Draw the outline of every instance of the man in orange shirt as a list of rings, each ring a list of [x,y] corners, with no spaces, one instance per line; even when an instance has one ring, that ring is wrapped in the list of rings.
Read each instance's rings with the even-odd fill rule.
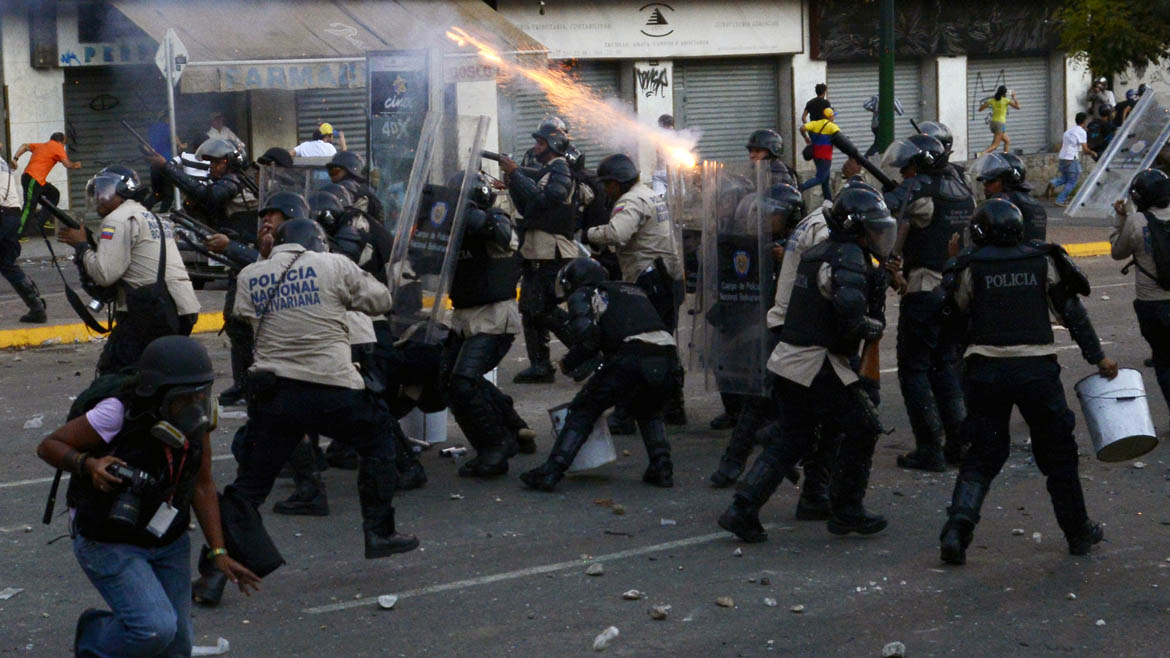
[[[32,154],[21,178],[24,201],[24,207],[21,217],[20,228],[22,232],[29,215],[40,212],[38,208],[42,195],[55,205],[59,202],[60,192],[55,186],[47,182],[47,176],[58,162],[71,169],[80,169],[81,163],[69,161],[64,145],[65,137],[62,132],[54,132],[47,142],[21,145],[12,158],[13,167],[19,167],[18,161],[25,152]]]

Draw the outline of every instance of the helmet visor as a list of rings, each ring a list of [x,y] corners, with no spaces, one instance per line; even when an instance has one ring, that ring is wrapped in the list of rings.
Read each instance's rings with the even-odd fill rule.
[[[920,153],[921,149],[913,143],[903,139],[893,141],[883,154],[881,162],[881,167],[889,172],[899,172],[911,162],[912,158]]]
[[[897,235],[897,223],[889,214],[887,210],[869,212],[864,221],[865,233],[867,248],[874,257],[883,262],[888,259],[895,246]]]
[[[970,172],[973,178],[979,181],[988,181],[995,180],[1012,169],[1011,163],[999,152],[996,152],[980,156],[971,167]]]
[[[99,206],[113,200],[118,186],[122,179],[113,175],[100,173],[93,176],[86,185],[86,203],[87,211],[95,212]]]

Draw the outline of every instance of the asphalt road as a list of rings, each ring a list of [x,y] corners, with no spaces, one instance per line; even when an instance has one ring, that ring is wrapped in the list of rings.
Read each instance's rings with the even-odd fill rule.
[[[879,441],[867,504],[890,519],[888,530],[871,538],[831,536],[821,523],[794,521],[795,490],[784,485],[761,515],[772,527],[766,544],[745,545],[714,525],[732,494],[705,485],[729,434],[706,429],[719,401],[696,374],[687,379],[689,427],[671,430],[677,486],[666,491],[641,484],[645,455],[636,437],[619,438],[619,462],[565,480],[553,495],[526,491],[515,475],[538,464],[551,445],[546,409],[569,399],[576,388],[565,377],[546,387],[508,384],[523,362],[519,342],[503,364],[500,380],[536,430],[541,454],[515,458],[510,475],[487,483],[459,479],[455,463],[430,449],[422,458],[431,481],[397,499],[400,528],[421,538],[419,551],[376,561],[363,560],[354,472],[327,471],[332,517],[302,518],[265,514],[266,525],[288,561],[250,599],[229,591],[219,609],[193,611],[197,645],[229,639],[231,656],[593,656],[593,638],[611,624],[621,631],[606,653],[622,656],[881,656],[885,643],[903,641],[909,656],[1166,656],[1164,629],[1170,618],[1170,518],[1166,448],[1160,447],[1135,463],[1105,464],[1095,460],[1071,385],[1095,369],[1085,364],[1064,331],[1057,332],[1067,391],[1078,416],[1077,436],[1090,515],[1106,523],[1106,540],[1087,558],[1069,557],[1026,443],[1028,432],[1017,416],[1013,424],[1013,455],[991,491],[965,567],[943,567],[936,544],[956,472],[928,474],[897,469],[894,457],[913,444],[896,381],[893,338],[883,341],[883,421],[895,431]],[[88,382],[100,343],[0,353],[0,582],[0,589],[17,586],[25,591],[0,603],[0,655],[65,656],[79,611],[102,603],[76,563],[67,540],[47,543],[66,532],[63,516],[47,527],[39,523],[51,471],[32,454],[38,440],[63,419],[70,397]],[[1138,334],[1131,305],[1132,287],[1108,258],[1081,260],[1096,286],[1087,306],[1110,356],[1143,372],[1156,424],[1164,437],[1168,412],[1150,371],[1140,364],[1150,351]],[[225,485],[235,471],[226,447],[241,419],[228,417],[213,437],[216,480]],[[228,371],[225,340],[204,334],[221,375]],[[381,610],[372,600],[383,593],[400,596],[394,610]],[[647,610],[658,603],[673,607],[665,621],[652,620]],[[280,480],[268,504],[289,494],[291,483]],[[604,576],[584,575],[593,561],[604,563]],[[630,588],[646,593],[641,601],[621,599]],[[43,428],[24,429],[25,422],[43,414]],[[718,597],[732,597],[731,609],[715,605]],[[896,323],[896,300],[891,298],[889,322]],[[451,444],[464,443],[452,422]],[[617,515],[606,501],[622,505],[625,514]]]

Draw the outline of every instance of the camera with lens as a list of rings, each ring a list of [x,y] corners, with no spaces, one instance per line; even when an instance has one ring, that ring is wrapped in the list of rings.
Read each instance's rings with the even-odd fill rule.
[[[147,473],[134,467],[117,463],[112,463],[106,468],[107,472],[122,479],[123,483],[123,488],[118,494],[109,512],[108,519],[113,522],[133,526],[138,526],[142,496],[158,485],[158,481]]]

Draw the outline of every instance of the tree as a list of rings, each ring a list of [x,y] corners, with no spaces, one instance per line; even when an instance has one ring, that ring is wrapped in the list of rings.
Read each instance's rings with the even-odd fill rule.
[[[1094,75],[1111,76],[1125,72],[1131,66],[1139,70],[1155,65],[1167,58],[1167,51],[1170,47],[1170,0],[1071,0],[1055,16],[1062,22],[1061,47],[1073,57],[1086,63]]]

